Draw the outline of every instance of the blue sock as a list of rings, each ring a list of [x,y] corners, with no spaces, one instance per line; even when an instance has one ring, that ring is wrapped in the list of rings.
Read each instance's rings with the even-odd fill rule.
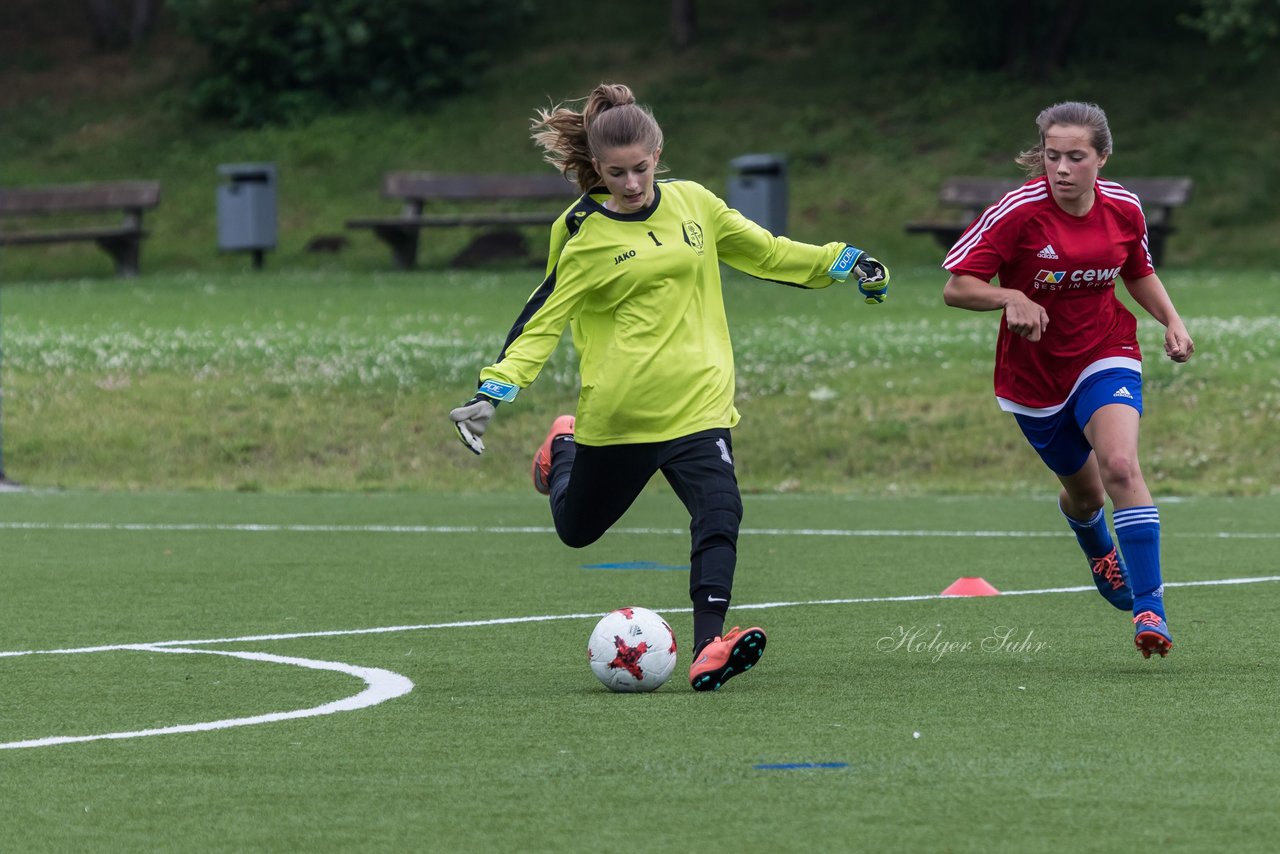
[[[1066,514],[1059,505],[1060,510],[1075,534],[1078,542],[1087,557],[1094,560],[1104,557],[1113,550],[1114,546],[1106,521],[1104,510],[1100,508],[1092,518],[1083,522],[1074,519]]]
[[[1154,505],[1115,510],[1113,516],[1120,550],[1124,555],[1134,596],[1134,615],[1150,610],[1164,618],[1163,591],[1160,560],[1160,524],[1158,510]]]

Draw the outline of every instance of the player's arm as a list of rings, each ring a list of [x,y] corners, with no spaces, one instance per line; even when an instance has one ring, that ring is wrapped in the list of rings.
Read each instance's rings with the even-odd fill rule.
[[[944,287],[943,298],[946,305],[974,311],[1004,311],[1005,321],[1011,332],[1032,341],[1038,341],[1049,324],[1049,318],[1045,309],[1018,290],[995,286],[975,276],[961,273],[953,273]]]
[[[709,193],[715,225],[717,251],[724,262],[753,276],[814,289],[853,280],[867,303],[878,304],[886,300],[890,276],[887,266],[859,248],[845,243],[829,243],[820,247],[777,236],[728,207],[722,200]]]
[[[1125,286],[1135,301],[1155,319],[1165,327],[1165,352],[1170,359],[1176,362],[1186,362],[1194,351],[1194,343],[1158,275],[1153,272],[1133,280],[1124,279]]]
[[[529,298],[508,335],[497,361],[481,370],[479,385],[474,396],[464,404],[451,410],[449,414],[460,439],[477,456],[485,450],[483,439],[499,403],[514,401],[520,390],[533,382],[558,344],[568,321],[585,296],[585,277],[575,274],[575,264],[558,263]]]

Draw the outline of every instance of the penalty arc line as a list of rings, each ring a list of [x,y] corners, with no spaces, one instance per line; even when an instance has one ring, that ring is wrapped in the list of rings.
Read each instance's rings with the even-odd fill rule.
[[[266,653],[198,649],[143,644],[115,647],[123,649],[164,653],[219,655],[247,660],[289,665],[310,669],[341,672],[359,678],[366,683],[365,689],[350,697],[309,708],[244,717],[139,730],[77,736],[55,736],[0,744],[0,750],[40,747],[105,740],[119,740],[169,734],[202,732],[352,711],[373,706],[409,693],[415,685],[408,678],[388,670],[355,666],[344,663],[275,655]]]

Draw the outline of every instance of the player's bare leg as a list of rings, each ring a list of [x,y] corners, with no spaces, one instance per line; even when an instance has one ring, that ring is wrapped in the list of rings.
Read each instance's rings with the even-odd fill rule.
[[[1135,644],[1146,658],[1154,652],[1164,657],[1173,646],[1165,618],[1160,550],[1160,518],[1138,463],[1139,411],[1127,404],[1111,404],[1098,409],[1083,430],[1093,449],[1099,478],[1114,507],[1113,519],[1120,551],[1124,556],[1134,597]]]
[[[1063,486],[1059,496],[1059,508],[1073,531],[1082,550],[1086,555],[1094,582],[1101,595],[1117,609],[1128,612],[1133,608],[1133,597],[1123,557],[1114,544],[1105,514],[1105,493],[1094,453],[1090,454],[1081,470],[1071,476],[1059,476]]]

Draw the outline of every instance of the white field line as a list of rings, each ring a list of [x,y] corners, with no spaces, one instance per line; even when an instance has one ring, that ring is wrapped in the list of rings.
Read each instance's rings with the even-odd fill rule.
[[[0,521],[1,530],[168,532],[307,533],[388,534],[554,534],[553,526],[405,525],[336,525],[247,523],[77,523]],[[1020,538],[1057,538],[1070,535],[1066,529],[1046,531],[887,529],[792,528],[742,528],[740,534],[751,536],[858,537]],[[1173,532],[1162,533],[1163,537],[1209,539],[1280,539],[1280,532]],[[610,532],[639,535],[688,535],[688,528],[634,527],[614,527]]]
[[[115,648],[164,653],[222,655],[235,658],[345,673],[363,680],[367,686],[361,692],[343,699],[304,709],[141,730],[77,736],[55,736],[0,744],[0,750],[39,747],[94,741],[127,739],[169,734],[202,732],[352,711],[372,706],[409,693],[415,687],[410,679],[385,669],[359,667],[343,663],[274,655],[266,653],[206,650],[154,645],[128,645]]]
[[[0,657],[73,654],[128,650],[188,654],[209,654],[348,673],[366,682],[365,690],[351,697],[306,709],[143,730],[76,736],[54,736],[0,744],[0,749],[14,749],[113,739],[127,739],[167,734],[208,731],[344,712],[368,707],[407,694],[415,687],[409,679],[392,671],[317,660],[274,655],[265,653],[193,649],[189,647],[204,645],[374,634],[453,628],[477,627],[599,617],[599,613],[568,614],[515,617],[374,628],[260,635],[224,638],[42,650],[10,651],[0,652]],[[741,610],[758,610],[787,607],[919,601],[962,598],[937,594],[870,597],[741,604],[734,607]],[[1280,575],[1166,583],[1165,587],[1192,587],[1245,584],[1280,581]],[[1093,585],[1004,591],[1000,595],[1038,595],[1092,591]],[[659,609],[671,612],[688,612],[689,608]]]
[[[255,642],[384,634],[431,630],[495,626],[599,618],[604,612],[573,613],[504,617],[448,622],[306,632],[265,634],[229,637],[165,641],[37,650],[0,651],[0,658],[34,655],[67,655],[129,650],[144,650]],[[734,604],[733,610],[762,610],[793,607],[949,600],[971,598],[937,594],[918,594],[880,597],[841,598]],[[1280,582],[1279,575],[1164,583],[1166,588],[1223,586],[1273,582]],[[1096,591],[1093,585],[1000,591],[1000,596],[1021,596]],[[692,609],[688,607],[656,608],[661,613],[689,613]]]

